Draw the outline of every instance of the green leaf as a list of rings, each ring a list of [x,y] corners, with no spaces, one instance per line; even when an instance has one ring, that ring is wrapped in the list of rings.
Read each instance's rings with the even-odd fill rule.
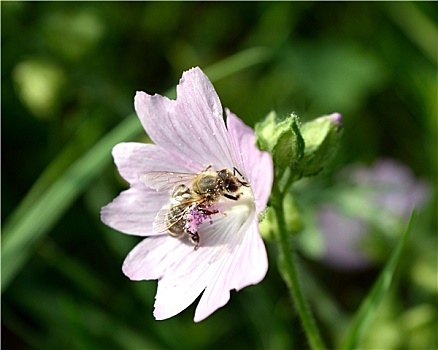
[[[383,270],[368,295],[363,301],[357,313],[345,340],[340,348],[343,349],[356,349],[359,342],[371,323],[378,310],[380,304],[388,291],[397,266],[413,226],[416,216],[415,209],[411,215],[408,226],[402,238],[399,242]]]

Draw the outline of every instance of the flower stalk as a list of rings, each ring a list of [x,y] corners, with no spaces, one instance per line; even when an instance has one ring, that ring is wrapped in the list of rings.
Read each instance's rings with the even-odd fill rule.
[[[318,330],[314,319],[304,297],[303,291],[299,279],[296,263],[289,245],[289,237],[291,236],[284,215],[283,194],[275,188],[272,198],[272,207],[275,212],[278,226],[277,237],[280,255],[279,256],[279,269],[282,276],[288,287],[292,299],[294,303],[310,345],[312,349],[326,349]]]
[[[265,120],[257,125],[255,129],[257,137],[257,142],[260,149],[271,153],[274,161],[274,180],[273,191],[270,198],[271,207],[275,213],[276,223],[273,234],[279,245],[279,270],[288,287],[289,292],[297,310],[310,345],[314,349],[326,349],[319,332],[317,326],[305,299],[298,276],[297,268],[289,242],[289,237],[300,230],[300,225],[291,224],[290,218],[296,216],[290,208],[286,214],[285,202],[286,196],[291,196],[289,190],[293,183],[306,176],[316,175],[327,165],[335,152],[339,140],[342,123],[340,114],[336,113],[318,118],[310,122],[302,124],[297,116],[293,114],[283,120],[279,120],[273,111]]]

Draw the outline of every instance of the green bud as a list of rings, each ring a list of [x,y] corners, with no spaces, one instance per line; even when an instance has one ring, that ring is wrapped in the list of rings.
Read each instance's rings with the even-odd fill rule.
[[[276,118],[276,113],[273,111],[267,115],[264,121],[260,122],[255,125],[255,132],[257,145],[260,150],[266,151],[271,153],[272,151],[274,141],[272,135],[274,135],[276,122],[277,116]]]
[[[282,121],[279,122],[275,112],[271,112],[262,123],[258,123],[255,127],[255,132],[257,139],[257,144],[260,149],[271,153],[274,163],[276,175],[281,177],[281,176],[288,167],[295,168],[300,162],[304,154],[304,140],[300,133],[299,120],[297,116],[292,113],[289,117]]]
[[[299,169],[302,176],[308,176],[315,175],[321,171],[331,160],[335,153],[338,145],[341,134],[341,116],[338,112],[333,114],[321,117],[309,122],[303,124],[301,128],[301,133],[305,143],[304,155],[299,165]]]
[[[270,241],[275,240],[275,232],[278,232],[278,227],[276,218],[274,210],[270,207],[268,207],[261,213],[259,213],[259,230],[260,234],[264,240]]]

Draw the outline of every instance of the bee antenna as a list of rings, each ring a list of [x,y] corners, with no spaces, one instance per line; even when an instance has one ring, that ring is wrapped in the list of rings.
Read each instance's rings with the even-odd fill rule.
[[[244,178],[242,174],[240,172],[236,167],[233,167],[233,172],[235,176],[237,172],[237,174],[238,174],[243,178]]]

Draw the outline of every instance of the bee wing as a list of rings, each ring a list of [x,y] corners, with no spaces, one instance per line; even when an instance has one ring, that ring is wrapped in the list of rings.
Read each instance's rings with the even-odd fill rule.
[[[165,205],[160,209],[155,218],[153,225],[153,233],[158,234],[166,232],[173,224],[172,222],[168,220],[168,217],[169,205]]]
[[[196,175],[197,174],[184,173],[172,172],[158,171],[146,173],[140,176],[139,180],[147,186],[158,191],[165,190],[171,190],[177,185],[184,184],[189,185]]]
[[[178,199],[172,198],[170,203],[164,205],[158,212],[155,218],[153,225],[153,232],[156,234],[160,234],[165,232],[182,220],[186,214],[190,212],[194,207],[203,203],[204,199],[198,196],[193,196],[189,198]],[[171,209],[171,215],[168,214]]]
[[[169,230],[173,226],[183,219],[185,214],[186,214],[191,210],[192,206],[191,206],[194,201],[190,201],[175,205],[167,204],[162,207],[157,214],[153,224],[153,232],[156,234],[160,234],[165,232]],[[169,211],[172,207],[172,215],[168,215]]]

